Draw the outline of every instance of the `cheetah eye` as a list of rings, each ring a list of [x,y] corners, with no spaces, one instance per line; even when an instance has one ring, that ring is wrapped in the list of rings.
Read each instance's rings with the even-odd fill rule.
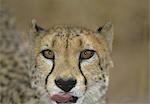
[[[94,50],[90,50],[86,49],[87,50],[82,51],[80,55],[80,59],[82,60],[89,59],[94,55],[95,51]]]
[[[45,58],[50,59],[54,59],[54,52],[51,50],[48,49],[46,50],[41,51],[42,54]]]

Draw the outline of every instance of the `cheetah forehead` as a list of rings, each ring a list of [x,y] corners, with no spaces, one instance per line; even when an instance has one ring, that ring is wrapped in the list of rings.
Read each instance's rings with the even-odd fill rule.
[[[46,34],[40,34],[40,35],[37,39],[36,43],[34,44],[37,46],[36,49],[41,49],[39,48],[44,46],[48,47],[50,49],[55,50],[62,53],[63,52],[67,50],[69,51],[76,52],[83,51],[81,50],[88,49],[96,49],[98,51],[102,50],[107,47],[106,44],[104,37],[99,33],[95,31],[93,31],[84,27],[64,25],[58,25],[50,28],[44,33]]]
[[[97,33],[93,31],[84,27],[75,26],[69,25],[56,25],[58,26],[54,26],[48,29],[48,33],[53,34],[57,36],[67,36],[65,37],[79,36],[82,34],[92,34]]]

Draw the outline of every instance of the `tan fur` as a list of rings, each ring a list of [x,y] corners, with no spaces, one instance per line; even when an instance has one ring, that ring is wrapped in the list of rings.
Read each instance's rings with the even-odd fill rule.
[[[108,39],[103,35],[107,35],[107,31],[106,29],[105,34],[103,34],[104,29],[102,32],[95,32],[81,27],[65,26],[56,26],[49,29],[49,30],[38,32],[35,34],[38,36],[34,36],[33,48],[32,55],[33,53],[32,62],[32,69],[35,73],[33,75],[35,79],[33,79],[34,84],[37,87],[44,93],[48,96],[54,93],[56,89],[58,89],[55,84],[54,81],[57,77],[68,78],[73,78],[77,79],[77,85],[79,94],[82,99],[81,101],[76,103],[77,104],[90,104],[95,103],[100,104],[102,104],[97,102],[103,102],[103,98],[106,92],[108,85],[109,74],[108,71],[112,64],[111,58],[109,56],[110,52],[109,51],[109,44],[107,41]],[[79,66],[79,58],[80,52],[84,50],[85,49],[90,49],[95,51],[95,55],[90,59],[86,60],[85,62],[81,62],[81,69],[84,75],[87,80],[87,85],[84,84],[84,78],[80,71]],[[53,63],[51,60],[46,59],[41,55],[40,50],[50,49],[54,52],[55,56],[55,59]],[[109,25],[108,33],[112,33],[110,31],[112,27],[110,23],[108,23],[105,27]],[[53,66],[54,64],[55,66],[51,74],[48,76]],[[50,102],[54,104],[56,103],[52,101],[48,98],[47,97],[49,103]],[[45,80],[48,75],[47,84],[46,86],[45,84]],[[93,99],[95,100],[90,100],[92,103],[87,103],[88,99]],[[97,95],[93,93],[97,93],[98,90],[99,91],[98,95]],[[88,95],[91,93],[92,96]],[[94,97],[98,97],[99,98],[94,98]],[[93,87],[96,86],[95,88]],[[94,89],[89,89],[92,88]],[[65,103],[68,104],[70,103]]]
[[[58,103],[60,104],[105,104],[105,95],[107,90],[109,78],[109,68],[113,65],[110,57],[110,53],[112,49],[112,44],[113,38],[112,31],[112,27],[111,23],[106,23],[103,27],[98,29],[98,31],[93,31],[82,27],[68,26],[55,26],[47,30],[44,29],[36,25],[35,21],[33,21],[33,29],[30,35],[30,44],[27,44],[27,41],[25,41],[20,32],[17,32],[10,22],[8,17],[3,10],[0,10],[0,48],[0,97],[0,104],[55,104],[57,103],[49,98],[53,95],[64,91],[57,87],[55,82],[56,78],[60,77],[64,79],[67,79],[71,78],[77,81],[76,85],[68,92],[73,96],[78,97],[78,100],[74,103],[69,102],[67,103]],[[81,60],[80,54],[86,49],[94,51],[92,55],[89,59]],[[47,48],[53,52],[55,57],[52,59],[47,59],[41,52]],[[33,84],[31,88],[30,82]],[[27,47],[30,46],[30,49]]]

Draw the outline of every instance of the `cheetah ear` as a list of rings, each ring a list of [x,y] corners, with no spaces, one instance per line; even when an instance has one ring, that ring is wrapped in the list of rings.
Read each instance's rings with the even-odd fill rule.
[[[104,36],[108,44],[108,47],[111,52],[112,50],[113,36],[113,26],[111,22],[107,22],[107,23],[102,26],[103,27],[98,28],[98,30],[97,31]]]
[[[45,31],[46,30],[38,25],[37,24],[36,20],[34,18],[32,21],[32,29],[34,33],[39,34]]]

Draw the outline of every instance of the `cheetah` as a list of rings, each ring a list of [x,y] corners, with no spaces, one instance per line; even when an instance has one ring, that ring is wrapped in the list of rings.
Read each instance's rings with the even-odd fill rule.
[[[32,21],[32,28],[30,34],[29,44],[25,44],[21,36],[13,27],[9,26],[9,22],[3,12],[0,12],[0,63],[0,104],[105,104],[105,95],[108,88],[109,82],[109,70],[113,65],[112,60],[110,55],[112,51],[113,35],[113,25],[109,22],[99,28],[95,31],[82,27],[67,25],[61,25],[53,26],[49,29],[45,29],[38,25],[37,26],[36,20]]]
[[[110,22],[107,23],[96,31],[93,31],[89,29],[82,27],[64,25],[60,25],[54,26],[48,29],[45,29],[38,25],[37,25],[36,21],[32,21],[33,27],[31,34],[31,38],[32,42],[29,44],[32,44],[31,51],[32,55],[31,56],[32,86],[36,88],[39,93],[40,98],[42,103],[51,104],[105,104],[105,94],[107,90],[109,78],[109,68],[113,66],[110,54],[112,50],[113,34],[113,28]]]

